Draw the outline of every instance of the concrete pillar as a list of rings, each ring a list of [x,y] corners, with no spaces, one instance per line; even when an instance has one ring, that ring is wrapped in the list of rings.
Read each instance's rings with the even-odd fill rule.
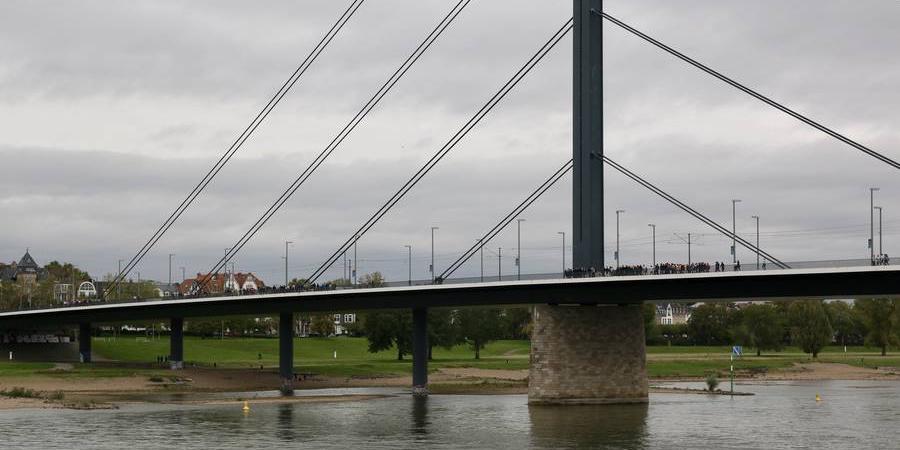
[[[169,357],[170,367],[173,370],[180,370],[184,368],[183,343],[183,318],[170,318],[170,353]]]
[[[529,380],[529,404],[586,404],[641,403],[648,401],[648,383],[646,369],[646,354],[642,311],[640,305],[602,306],[569,306],[542,305],[535,307]]]
[[[90,363],[92,358],[91,341],[91,327],[90,323],[80,323],[79,328],[78,340],[80,361],[84,363]]]
[[[428,340],[427,326],[428,316],[426,308],[415,308],[413,312],[413,385],[412,389],[413,395],[423,397],[428,395]]]
[[[293,313],[280,313],[279,320],[279,370],[281,381],[281,392],[288,395],[293,394],[294,367],[293,356]]]

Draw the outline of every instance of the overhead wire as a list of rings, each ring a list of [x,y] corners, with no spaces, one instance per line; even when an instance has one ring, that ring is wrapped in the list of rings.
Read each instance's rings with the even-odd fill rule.
[[[727,236],[751,251],[757,252],[783,269],[791,268],[788,265],[739,236],[682,202],[666,192],[647,181],[633,172],[604,155],[595,154],[595,156],[600,157],[605,163],[639,184],[650,190],[679,208],[698,219],[717,231]]]
[[[573,26],[573,18],[564,23],[490,99],[409,179],[336,250],[326,260],[308,279],[312,284],[324,274],[337,260],[342,253],[356,242],[370,229],[417,184],[485,117],[491,112],[508,93],[518,85],[521,81],[569,32]]]
[[[117,275],[107,290],[106,295],[133,270],[153,247],[180,217],[250,137],[254,132],[306,72],[362,5],[365,0],[353,0],[327,32],[249,124],[196,185],[178,206]]]
[[[467,250],[455,261],[449,266],[437,277],[436,282],[440,283],[448,278],[482,248],[485,244],[491,240],[554,185],[573,168],[574,160],[571,159],[558,169],[547,179],[542,183],[511,211],[481,237],[476,243]]]
[[[238,253],[293,195],[340,145],[421,57],[455,20],[462,11],[467,7],[471,0],[460,0],[443,18],[387,80],[330,142],[273,203],[209,271],[206,279],[226,265],[231,258]]]
[[[775,101],[748,87],[701,63],[666,45],[605,12],[593,11],[615,25],[703,71],[712,76],[786,114],[854,148],[887,164],[896,169],[900,169],[900,163],[882,154],[799,113],[781,103]]]

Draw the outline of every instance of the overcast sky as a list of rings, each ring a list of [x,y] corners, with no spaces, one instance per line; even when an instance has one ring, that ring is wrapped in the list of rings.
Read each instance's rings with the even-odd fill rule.
[[[191,189],[349,4],[349,0],[266,1],[107,1],[43,2],[4,0],[0,12],[0,261],[17,260],[28,246],[37,261],[70,260],[97,277],[116,270],[117,259],[129,259]],[[880,186],[875,201],[884,207],[884,252],[900,254],[900,179],[896,170],[793,120],[607,23],[605,27],[605,153],[729,228],[732,198],[738,198],[738,234],[753,239],[753,215],[761,216],[761,247],[784,261],[868,257],[869,186]],[[459,128],[572,13],[571,1],[475,0],[356,131],[235,259],[237,271],[254,271],[270,284],[282,282],[284,241],[291,240],[291,277],[306,277]],[[900,159],[900,26],[900,2],[885,0],[607,0],[605,11],[699,60],[895,159]],[[138,268],[144,278],[167,279],[167,254],[175,253],[175,274],[205,272],[330,140],[456,2],[452,0],[368,0],[263,126]],[[507,99],[359,243],[359,272],[382,271],[390,279],[406,279],[406,244],[413,245],[413,277],[427,278],[431,226],[436,226],[436,265],[439,272],[571,156],[571,37],[567,37]],[[694,260],[729,260],[730,241],[613,171],[606,170],[606,261],[615,249],[615,209],[622,209],[621,253],[624,264],[646,264],[652,259],[649,223],[657,223],[657,260],[685,262],[687,249],[673,234],[694,233]],[[561,267],[560,231],[571,231],[571,178],[567,177],[522,216],[523,272],[553,272]],[[512,274],[517,232],[512,225],[485,252],[486,274],[497,275],[497,247],[503,247],[503,273]],[[456,275],[476,275],[479,263],[475,259]],[[737,254],[745,265],[755,258],[741,248]]]

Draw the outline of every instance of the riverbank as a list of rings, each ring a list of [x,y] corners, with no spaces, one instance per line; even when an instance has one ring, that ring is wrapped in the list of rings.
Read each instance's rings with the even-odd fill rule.
[[[66,370],[56,369],[39,374],[0,377],[0,390],[19,388],[37,393],[40,398],[13,398],[0,396],[0,409],[37,408],[67,408],[86,409],[109,408],[128,403],[163,403],[206,404],[233,403],[248,400],[255,402],[315,402],[360,401],[379,397],[370,395],[339,395],[249,398],[247,392],[271,391],[281,383],[277,373],[271,370],[190,368],[178,372],[151,370],[114,363],[96,364],[98,373],[108,376],[65,376]],[[470,368],[441,368],[430,373],[430,390],[435,394],[497,395],[498,394],[527,394],[528,369],[506,370]],[[764,373],[738,373],[735,378],[741,382],[850,380],[887,380],[900,381],[900,370],[889,368],[872,369],[842,363],[795,363],[791,367]],[[411,385],[411,376],[355,376],[343,377],[312,375],[295,383],[298,391],[347,388],[396,388],[397,392],[405,391]],[[698,377],[651,377],[651,385],[679,381],[703,381]],[[698,392],[652,386],[651,393],[694,393]],[[47,393],[58,393],[58,400],[47,399]]]
[[[0,362],[0,390],[21,388],[43,393],[61,393],[70,405],[93,406],[133,401],[146,402],[171,401],[174,394],[183,398],[199,395],[231,393],[273,391],[282,384],[277,369],[277,342],[272,339],[203,339],[192,337],[185,339],[186,369],[177,371],[168,370],[165,363],[152,362],[167,351],[167,339],[120,338],[116,339],[95,338],[95,364]],[[756,357],[752,353],[731,363],[729,347],[652,347],[647,347],[647,371],[652,385],[675,381],[702,381],[709,373],[716,373],[721,381],[728,378],[730,365],[735,364],[735,378],[742,381],[829,380],[900,380],[900,355],[879,356],[877,349],[829,347],[815,360],[793,348]],[[296,390],[343,388],[390,388],[400,392],[408,390],[411,383],[411,360],[398,360],[394,350],[369,354],[365,338],[298,338],[295,356]],[[488,344],[477,361],[468,347],[434,348],[434,360],[429,362],[429,388],[436,394],[522,394],[527,392],[527,385],[530,344],[526,341],[499,341]],[[0,396],[0,408],[59,407],[60,401],[11,399]]]

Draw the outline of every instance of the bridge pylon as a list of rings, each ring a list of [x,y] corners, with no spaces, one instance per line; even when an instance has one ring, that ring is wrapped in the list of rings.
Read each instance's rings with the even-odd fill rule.
[[[578,305],[538,305],[534,310],[529,383],[529,404],[582,404],[647,402],[648,396],[645,355],[646,351],[640,304],[616,306]],[[603,130],[603,0],[574,0],[573,74],[573,268],[601,272],[604,268]]]

